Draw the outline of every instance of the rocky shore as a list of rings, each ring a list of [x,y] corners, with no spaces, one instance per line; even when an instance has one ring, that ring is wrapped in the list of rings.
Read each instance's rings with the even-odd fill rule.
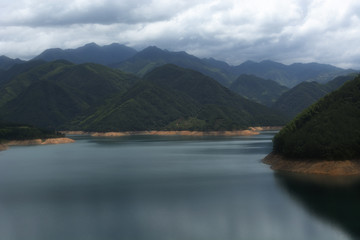
[[[272,153],[271,153],[263,159],[263,162],[270,165],[273,170],[278,171],[308,174],[326,175],[333,176],[347,176],[360,175],[360,161],[350,160],[333,161],[327,160],[292,159],[286,159],[285,157]]]

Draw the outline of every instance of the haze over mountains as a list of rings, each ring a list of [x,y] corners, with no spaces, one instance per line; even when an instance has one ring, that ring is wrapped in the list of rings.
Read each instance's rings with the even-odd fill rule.
[[[317,82],[303,82],[289,90],[284,92],[283,93],[271,106],[275,109],[282,112],[291,118],[295,117],[298,114],[321,98],[342,86],[346,82],[351,80],[355,78],[357,74],[350,74],[345,76],[339,76],[325,84],[321,84]]]
[[[89,62],[101,64],[122,70],[142,76],[156,67],[169,63],[177,65],[181,67],[188,68],[198,71],[213,78],[227,87],[242,74],[251,74],[266,79],[274,80],[280,84],[288,87],[292,87],[303,81],[316,81],[320,83],[325,83],[333,79],[337,76],[345,75],[355,71],[350,69],[343,69],[326,64],[312,63],[298,63],[286,65],[268,60],[257,63],[250,61],[245,62],[237,66],[231,66],[225,62],[216,60],[212,58],[208,59],[202,59],[184,52],[173,52],[160,49],[154,46],[146,48],[139,52],[127,46],[116,43],[99,47],[96,43],[90,43],[75,49],[62,49],[56,48],[46,50],[34,58],[34,60],[40,60],[51,61],[63,59],[75,63],[84,63]],[[3,67],[4,60],[0,58],[0,69],[8,69],[9,67]]]
[[[42,127],[71,129],[78,128],[95,131],[163,129],[191,130],[228,130],[239,129],[257,125],[281,125],[321,97],[339,87],[346,81],[354,78],[354,70],[347,70],[324,64],[315,63],[286,65],[270,61],[263,61],[259,63],[248,61],[238,66],[231,66],[224,62],[213,59],[201,59],[184,52],[172,52],[152,46],[139,51],[116,43],[102,47],[91,43],[76,49],[48,49],[30,61],[0,57],[0,119],[37,125]],[[345,77],[334,80],[338,75]]]

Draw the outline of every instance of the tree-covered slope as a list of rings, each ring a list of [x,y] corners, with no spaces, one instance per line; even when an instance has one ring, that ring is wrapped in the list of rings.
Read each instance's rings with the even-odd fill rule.
[[[347,81],[354,79],[355,75],[351,74],[346,76],[340,76],[334,79],[326,84],[320,84],[316,82],[303,82],[299,84],[293,88],[283,93],[272,106],[275,109],[282,112],[291,118],[293,118],[302,111],[314,103],[322,97],[331,92],[335,90],[341,86]]]
[[[34,60],[32,61],[28,61],[20,64],[16,64],[7,70],[5,71],[1,71],[0,74],[0,87],[5,84],[16,76],[20,74],[28,71],[40,65],[45,63],[45,61],[39,60]]]
[[[290,158],[331,159],[360,159],[360,75],[354,80],[350,81],[342,87],[326,96],[300,114],[292,121],[283,128],[274,138],[274,152]]]
[[[272,80],[267,80],[251,75],[244,74],[240,76],[232,83],[229,88],[240,95],[245,97],[256,102],[260,103],[269,107],[285,92],[289,89],[288,88],[279,84]]]
[[[209,108],[215,107],[214,112],[221,112],[221,115],[226,116],[226,115],[231,116],[237,115],[238,125],[248,126],[253,125],[275,125],[283,122],[283,118],[266,107],[244,98],[221,85],[216,81],[211,78],[193,70],[181,68],[174,65],[169,64],[158,68],[146,75],[145,78],[146,79],[161,86],[170,88],[188,95],[196,101]],[[211,112],[209,109],[204,112]],[[234,110],[234,114],[230,112]]]
[[[97,64],[83,64],[77,65],[64,61],[57,61],[55,62],[45,63],[20,73],[0,87],[0,114],[6,121],[25,123],[43,127],[57,128],[61,126],[79,115],[91,110],[91,109],[104,103],[106,99],[115,94],[121,92],[125,92],[138,78]]]
[[[98,108],[93,114],[85,116],[82,120],[71,125],[80,127],[80,129],[90,131],[131,131],[154,130],[164,130],[169,123],[178,119],[187,118],[195,114],[200,108],[197,103],[185,95],[168,89],[164,89],[148,81],[141,81],[124,94],[120,94],[112,99],[106,104]]]
[[[5,143],[8,141],[15,140],[20,140],[41,139],[63,137],[64,137],[64,135],[55,131],[37,128],[29,125],[20,124],[8,123],[0,122],[0,144]]]
[[[140,130],[196,130],[200,131],[219,130],[234,130],[246,128],[250,126],[267,125],[280,125],[284,123],[284,119],[264,106],[250,101],[234,93],[228,89],[222,86],[216,81],[198,72],[192,70],[184,69],[174,65],[165,65],[155,69],[146,75],[143,81],[139,82],[127,92],[119,95],[100,108],[92,115],[85,117],[75,125],[79,126],[83,129],[94,131],[117,131]]]

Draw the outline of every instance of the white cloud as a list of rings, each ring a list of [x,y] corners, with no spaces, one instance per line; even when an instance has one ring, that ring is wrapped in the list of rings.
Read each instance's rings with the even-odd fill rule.
[[[202,57],[213,57],[237,64],[249,59],[258,61],[268,59],[289,63],[296,61],[314,61],[333,64],[340,66],[360,68],[360,48],[358,43],[360,38],[360,2],[356,0],[245,0],[241,1],[231,0],[195,0],[191,1],[147,0],[128,1],[104,0],[85,1],[81,0],[48,1],[42,0],[18,0],[10,1],[0,0],[1,13],[0,18],[0,55],[4,54],[13,57],[27,57],[35,55],[50,47],[72,48],[91,42],[106,44],[117,42],[140,48],[152,45],[171,50],[184,50]]]

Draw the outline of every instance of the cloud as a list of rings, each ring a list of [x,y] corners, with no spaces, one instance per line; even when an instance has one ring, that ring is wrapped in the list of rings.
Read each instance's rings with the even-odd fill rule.
[[[13,57],[28,57],[33,56],[50,47],[75,48],[92,41],[102,45],[117,42],[140,49],[149,45],[155,45],[161,48],[177,51],[183,50],[201,57],[212,57],[227,61],[232,64],[238,64],[249,59],[257,61],[270,59],[286,63],[314,61],[333,64],[340,66],[360,68],[359,54],[360,50],[358,44],[360,37],[360,2],[353,0],[332,1],[320,0],[248,0],[241,1],[229,0],[195,0],[191,1],[147,0],[128,1],[102,0],[85,1],[81,0],[48,1],[42,0],[26,0],[10,1],[0,0],[1,13],[0,20],[0,53]]]

